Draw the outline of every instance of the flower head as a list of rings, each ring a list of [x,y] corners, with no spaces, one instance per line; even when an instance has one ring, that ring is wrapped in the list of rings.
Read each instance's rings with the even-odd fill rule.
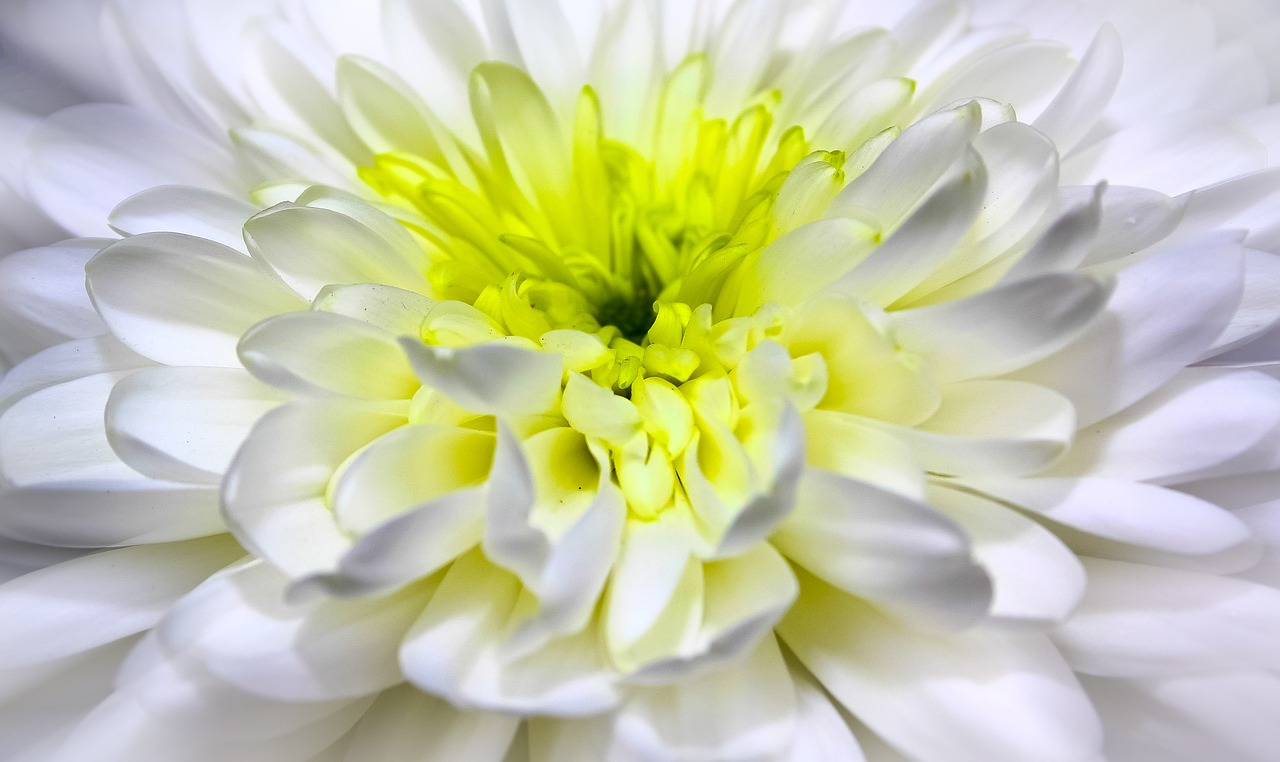
[[[166,10],[110,1],[101,18],[128,106],[74,105],[30,126],[24,198],[71,233],[90,236],[0,259],[4,353],[17,363],[0,382],[0,533],[35,559],[0,595],[18,614],[0,665],[62,707],[10,744],[29,759],[516,760],[1046,760],[1142,759],[1172,751],[1265,760],[1280,724],[1268,724],[1280,611],[1272,568],[1280,388],[1270,374],[1280,310],[1273,224],[1258,213],[1280,190],[1266,162],[1270,93],[1170,90],[1163,103],[1135,109],[1132,70],[1154,87],[1169,50],[1144,38],[1130,17],[1081,5],[1061,11],[1064,44],[1045,42],[939,2],[884,20],[846,3],[739,0],[718,8],[670,3],[386,2],[374,10],[335,6]],[[1244,5],[1198,53],[1269,80],[1239,19],[1275,20]],[[1050,34],[1048,5],[999,11]],[[213,23],[244,49],[231,56],[204,33]],[[1207,712],[1219,700],[1251,705],[1240,717]],[[1189,3],[1173,16],[1189,25],[1211,11]]]

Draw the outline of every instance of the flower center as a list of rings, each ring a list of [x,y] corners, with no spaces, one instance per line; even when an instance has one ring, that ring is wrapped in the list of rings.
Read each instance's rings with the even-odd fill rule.
[[[844,182],[842,152],[813,153],[799,127],[776,131],[773,124],[779,93],[767,93],[733,119],[707,118],[701,96],[707,64],[696,55],[677,68],[659,93],[651,120],[626,142],[608,137],[601,105],[591,87],[583,88],[569,117],[556,111],[525,73],[503,64],[481,64],[471,78],[471,101],[482,152],[443,132],[427,151],[382,153],[360,173],[429,252],[428,276],[440,300],[422,320],[421,339],[428,345],[454,348],[502,340],[562,355],[566,372],[560,397],[532,429],[560,425],[587,460],[604,458],[633,515],[643,520],[680,505],[725,526],[750,498],[768,490],[776,477],[774,443],[785,407],[810,410],[828,393],[825,349],[844,326],[801,327],[793,342],[783,342],[783,310],[769,303],[761,284],[774,278],[757,264],[777,239],[817,216]],[[534,468],[547,495],[555,484],[580,482],[560,458]],[[869,342],[884,342],[868,324]]]

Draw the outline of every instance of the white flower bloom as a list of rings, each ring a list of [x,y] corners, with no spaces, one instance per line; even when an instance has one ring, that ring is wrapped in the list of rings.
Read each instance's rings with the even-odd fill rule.
[[[0,270],[0,427],[1,756],[22,762],[149,761],[801,762],[908,759],[923,762],[1272,759],[1280,737],[1280,219],[1280,171],[1267,165],[1280,148],[1280,14],[1259,2],[958,2],[413,0],[356,3],[240,0],[28,0],[0,11],[10,57],[0,118],[5,232]]]

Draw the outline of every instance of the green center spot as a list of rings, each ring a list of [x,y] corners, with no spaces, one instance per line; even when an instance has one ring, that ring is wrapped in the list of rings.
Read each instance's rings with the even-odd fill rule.
[[[603,326],[611,325],[617,328],[623,337],[637,344],[642,344],[656,317],[652,295],[643,291],[629,297],[617,296],[608,299],[598,307],[596,317],[598,322]]]

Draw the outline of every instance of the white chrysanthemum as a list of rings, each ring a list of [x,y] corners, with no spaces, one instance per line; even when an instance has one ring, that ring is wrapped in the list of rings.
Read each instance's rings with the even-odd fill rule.
[[[3,118],[6,245],[53,243],[0,258],[0,452],[2,561],[0,757],[18,760],[654,762],[1270,759],[1280,740],[1280,383],[1273,377],[1280,354],[1280,171],[1267,169],[1267,149],[1280,149],[1280,64],[1271,45],[1280,15],[1260,4],[991,2],[888,8],[834,0],[742,0],[712,3],[400,0],[373,3],[33,0],[0,13],[11,45]]]

